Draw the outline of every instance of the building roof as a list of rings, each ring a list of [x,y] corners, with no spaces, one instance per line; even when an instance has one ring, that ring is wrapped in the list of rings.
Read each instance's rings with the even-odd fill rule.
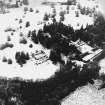
[[[82,58],[84,61],[87,61],[95,59],[96,57],[100,55],[103,50],[102,49],[98,49],[94,51],[93,52],[94,48],[93,48],[86,43],[80,40],[75,41],[77,42],[73,42],[73,43],[82,54],[88,53],[89,54]]]

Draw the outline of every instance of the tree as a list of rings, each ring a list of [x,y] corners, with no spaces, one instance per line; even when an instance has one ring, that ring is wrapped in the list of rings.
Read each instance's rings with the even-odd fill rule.
[[[48,21],[49,20],[49,16],[46,12],[43,19],[44,21]]]
[[[23,4],[25,5],[29,5],[29,1],[27,0],[23,0]]]
[[[55,50],[51,50],[50,55],[50,57],[49,57],[51,61],[55,64],[59,63],[64,64],[64,62],[61,58],[60,52]]]
[[[33,30],[32,32],[32,36],[31,37],[32,41],[36,44],[38,44],[38,38],[36,34],[36,30]]]

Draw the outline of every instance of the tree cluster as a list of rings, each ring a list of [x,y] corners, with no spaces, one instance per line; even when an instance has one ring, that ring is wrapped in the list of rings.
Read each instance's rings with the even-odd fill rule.
[[[23,102],[23,105],[35,105],[33,104],[42,105],[47,105],[45,104],[52,105],[60,105],[62,100],[63,99],[67,96],[69,95],[77,89],[78,87],[86,85],[88,83],[92,83],[93,85],[94,81],[93,80],[97,78],[99,76],[98,73],[100,68],[95,64],[95,65],[91,63],[91,64],[84,65],[82,72],[79,67],[78,67],[73,63],[70,60],[66,65],[61,67],[60,70],[61,71],[56,72],[54,76],[46,80],[33,82],[33,81],[26,82],[24,81],[20,82],[20,87],[16,89],[15,88],[15,93],[21,94],[20,100]],[[71,67],[74,66],[74,68]]]
[[[15,57],[17,63],[22,67],[24,63],[25,65],[26,63],[26,61],[30,59],[29,56],[29,54],[27,52],[26,54],[23,52],[16,52]]]

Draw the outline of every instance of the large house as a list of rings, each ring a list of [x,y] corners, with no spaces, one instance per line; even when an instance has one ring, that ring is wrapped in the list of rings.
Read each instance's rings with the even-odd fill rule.
[[[94,59],[95,59],[101,55],[103,51],[103,49],[95,48],[93,48],[86,43],[80,40],[75,41],[77,42],[72,42],[77,48],[84,56],[81,58],[85,61],[94,61]]]

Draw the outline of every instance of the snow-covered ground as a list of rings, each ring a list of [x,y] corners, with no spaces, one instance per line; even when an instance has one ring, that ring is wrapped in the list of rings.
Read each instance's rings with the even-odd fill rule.
[[[101,90],[97,90],[95,86],[88,84],[88,85],[78,88],[75,92],[68,96],[63,100],[61,105],[105,105],[105,89]]]
[[[6,14],[0,14],[0,46],[1,46],[7,42],[13,44],[13,48],[7,48],[3,50],[0,50],[0,76],[6,77],[8,78],[19,77],[25,79],[34,79],[32,80],[41,79],[46,79],[53,75],[58,70],[59,66],[57,66],[53,65],[51,61],[49,60],[46,62],[40,65],[35,65],[35,63],[33,59],[31,58],[31,60],[27,61],[27,65],[26,63],[23,67],[21,67],[16,63],[15,56],[16,52],[20,51],[28,52],[30,56],[32,55],[30,54],[35,53],[36,50],[40,51],[41,50],[45,52],[46,56],[49,56],[49,51],[45,49],[40,45],[35,45],[31,40],[27,38],[28,31],[36,29],[37,30],[41,28],[42,27],[41,25],[37,25],[43,18],[45,12],[42,12],[42,11],[44,8],[43,7],[38,9],[40,9],[40,14],[30,13],[24,14],[23,9],[24,8],[12,9],[11,8],[10,13]],[[8,59],[12,59],[13,63],[13,64],[8,65],[7,63],[2,62],[3,57],[6,57]],[[16,30],[16,32],[14,32],[14,35],[11,35],[11,32],[6,32],[3,30],[9,29],[7,28],[11,28]],[[27,40],[27,44],[20,44],[19,41],[23,38],[25,38]],[[30,27],[26,28],[25,27],[27,21],[29,21],[31,25]],[[22,19],[23,22],[20,24],[19,25],[19,21],[14,20],[17,19]],[[7,39],[8,35],[11,39],[12,40],[8,42]],[[29,48],[30,43],[31,44],[33,45],[33,48]],[[24,34],[22,35],[24,36],[20,36],[20,33]],[[22,29],[18,28],[21,26],[22,26]],[[24,15],[24,19],[23,17]],[[46,8],[47,10],[47,7]]]
[[[49,6],[41,5],[34,7],[34,11],[35,12],[26,12],[28,13],[24,14],[24,7],[19,8],[15,9],[10,9],[10,13],[4,14],[0,14],[0,46],[5,43],[8,42],[7,39],[8,36],[9,38],[10,36],[11,40],[9,43],[13,44],[13,48],[7,48],[3,50],[0,50],[0,76],[3,76],[8,78],[19,77],[23,78],[24,79],[34,79],[32,80],[41,79],[45,79],[53,75],[58,69],[59,71],[59,65],[54,66],[50,60],[38,66],[35,65],[32,59],[26,62],[28,63],[21,67],[16,63],[15,57],[15,53],[18,51],[22,51],[30,53],[28,54],[30,55],[36,51],[34,50],[42,50],[47,54],[45,55],[49,56],[49,51],[45,49],[40,45],[36,45],[31,41],[27,38],[27,34],[29,30],[33,30],[35,29],[36,31],[42,28],[43,28],[43,18],[45,13],[50,14],[48,13],[52,13],[53,9]],[[69,23],[75,29],[79,29],[81,26],[82,24],[85,28],[87,24],[93,24],[93,17],[89,17],[88,15],[84,15],[80,14],[79,17],[76,17],[75,15],[75,11],[79,11],[76,6],[70,6],[69,14],[65,14],[65,17],[64,24],[68,25]],[[66,9],[66,8],[65,4],[64,6],[57,5],[55,6],[57,14],[56,12],[56,18],[59,22],[60,17],[59,16],[60,11],[62,11]],[[13,63],[13,64],[8,65],[7,63],[2,62],[2,58],[5,57],[9,59],[12,59]],[[4,30],[8,29],[6,28],[11,28],[17,30],[14,32],[14,35],[11,35],[11,32],[5,32]],[[19,43],[19,39],[20,41],[22,37],[26,39],[28,43],[25,45]],[[27,21],[29,21],[31,25],[30,26],[26,28],[25,26]],[[30,43],[31,44],[33,44],[33,48],[29,48]],[[20,20],[21,18],[23,22],[19,24],[19,18]],[[39,9],[39,13],[36,13],[35,11]],[[20,33],[23,33],[23,36],[20,36]],[[20,30],[20,26],[22,27]],[[80,24],[79,26],[77,25]],[[16,20],[17,18],[18,20]]]
[[[4,44],[9,41],[7,41],[7,39],[8,35],[11,39],[12,40],[8,42],[11,43],[14,45],[13,48],[7,48],[3,50],[0,50],[0,77],[5,77],[9,78],[18,77],[25,79],[30,79],[34,80],[41,79],[46,79],[54,75],[55,72],[59,70],[59,65],[54,66],[50,60],[46,61],[48,62],[43,63],[40,65],[36,65],[35,62],[34,58],[31,58],[31,60],[28,60],[26,64],[22,65],[24,66],[22,67],[16,63],[15,57],[15,53],[18,51],[21,51],[28,52],[31,57],[32,52],[33,53],[35,53],[36,50],[41,51],[41,50],[44,51],[46,56],[49,56],[50,51],[45,49],[40,45],[35,45],[31,40],[27,38],[27,34],[29,30],[37,29],[36,30],[36,31],[41,28],[43,27],[43,20],[42,22],[45,13],[52,13],[52,8],[51,10],[50,6],[39,6],[37,5],[34,9],[34,12],[27,12],[27,14],[24,14],[23,9],[23,7],[15,9],[11,9],[10,12],[11,13],[4,14],[0,14],[0,47],[3,43]],[[73,94],[69,95],[68,97],[63,100],[61,105],[105,105],[105,93],[104,95],[105,90],[99,92],[93,85],[92,87],[89,83],[89,85],[82,87],[81,88],[76,90]],[[84,28],[86,25],[87,24],[93,24],[93,17],[91,17],[84,15],[80,14],[79,17],[75,17],[75,10],[78,11],[79,11],[75,6],[71,6],[69,11],[70,13],[65,15],[65,19],[64,24],[68,25],[69,23],[75,29],[79,29],[83,23]],[[101,60],[103,61],[100,61],[101,70],[102,74],[105,70],[105,59]],[[65,10],[66,7],[64,6],[56,5],[57,13],[58,14],[61,10]],[[13,63],[11,64],[7,64],[7,62],[2,62],[3,57],[5,57],[8,59],[12,59]],[[8,28],[11,28],[16,30],[16,32],[14,32],[14,35],[11,35],[11,32],[5,32],[4,30]],[[20,39],[24,37],[27,41],[27,44],[24,45],[19,43]],[[92,49],[91,47],[84,46],[82,51],[84,52],[87,50],[87,51],[91,51]],[[31,25],[30,27],[26,28],[25,29],[25,25],[27,21],[29,21]],[[82,62],[74,61],[78,63],[77,64],[82,66],[83,65]],[[34,0],[29,0],[32,1],[30,6],[32,6],[34,7],[34,4],[32,2],[36,1]],[[57,14],[56,18],[59,22],[60,17]],[[83,5],[88,4],[82,0],[81,0]],[[19,23],[19,19],[22,19],[23,22],[20,24]],[[31,44],[33,44],[33,48],[29,48],[30,43]],[[35,13],[36,10],[39,10],[39,13]],[[23,33],[23,36],[20,36],[20,33]],[[21,30],[20,27],[20,26],[22,26]],[[92,2],[91,5],[93,5]],[[18,19],[17,21],[15,20]],[[80,24],[79,26],[77,25]],[[86,50],[85,47],[87,48]]]

